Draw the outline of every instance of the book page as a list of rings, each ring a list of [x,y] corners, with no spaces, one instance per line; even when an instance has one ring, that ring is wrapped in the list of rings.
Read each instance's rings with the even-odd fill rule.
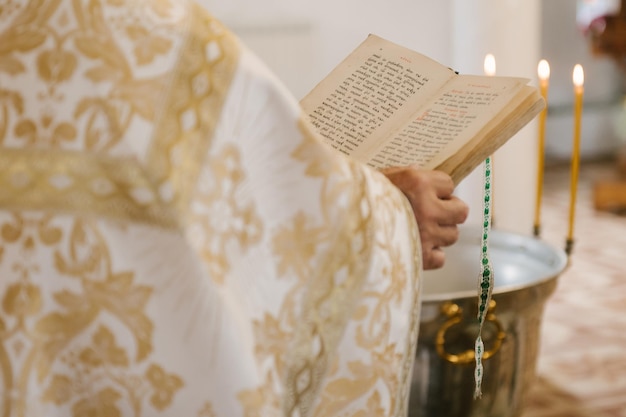
[[[492,119],[468,142],[464,144],[462,150],[442,158],[435,158],[435,162],[428,165],[428,169],[437,169],[447,173],[451,176],[456,184],[483,162],[485,158],[491,155],[537,115],[545,106],[545,101],[537,88],[525,85],[497,116]]]
[[[428,103],[420,108],[411,119],[392,135],[390,140],[382,145],[368,164],[377,168],[414,164],[426,168],[431,168],[450,155],[457,151],[497,114],[498,114],[527,82],[525,79],[496,77],[476,76],[456,76]]]
[[[302,100],[301,104],[313,125],[332,147],[353,158],[365,162],[372,157],[374,149],[378,148],[381,141],[388,138],[391,131],[406,120],[409,116],[450,78],[455,75],[453,71],[429,58],[384,40],[371,34],[364,42],[308,95]]]

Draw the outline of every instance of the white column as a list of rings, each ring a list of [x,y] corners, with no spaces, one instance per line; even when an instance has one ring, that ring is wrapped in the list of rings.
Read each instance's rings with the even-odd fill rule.
[[[529,78],[532,85],[537,85],[536,67],[540,58],[540,45],[541,15],[540,0],[452,0],[452,55],[454,68],[461,73],[483,74],[484,55],[491,53],[496,57],[496,75],[518,76]],[[528,235],[532,233],[536,192],[537,148],[537,126],[535,120],[523,129],[494,155],[494,203],[495,228]],[[467,223],[482,223],[483,169],[482,165],[458,186],[456,193],[470,205],[470,216]]]

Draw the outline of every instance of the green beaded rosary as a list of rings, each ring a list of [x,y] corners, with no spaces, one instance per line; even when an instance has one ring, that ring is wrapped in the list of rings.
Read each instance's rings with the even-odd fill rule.
[[[475,359],[476,363],[474,375],[475,381],[475,387],[474,398],[479,398],[483,395],[481,390],[483,375],[483,368],[482,361],[484,350],[484,345],[481,336],[483,326],[488,310],[494,284],[493,271],[488,252],[488,241],[491,224],[491,201],[492,192],[491,179],[492,175],[491,158],[489,157],[485,159],[484,182],[483,219],[481,242],[481,265],[479,278],[478,299],[478,312],[477,317],[479,326],[478,333],[475,343]]]

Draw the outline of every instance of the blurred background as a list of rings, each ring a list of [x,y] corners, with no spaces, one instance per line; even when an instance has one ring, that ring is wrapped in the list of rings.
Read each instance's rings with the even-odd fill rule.
[[[558,289],[545,308],[537,379],[531,390],[524,416],[561,417],[626,417],[626,267],[623,260],[626,247],[626,136],[625,78],[626,58],[626,11],[619,0],[325,0],[310,1],[300,0],[200,0],[266,62],[297,98],[301,98],[371,32],[408,47],[464,73],[482,74],[485,54],[492,53],[496,57],[497,75],[528,77],[532,85],[538,85],[537,63],[546,58],[551,68],[545,136],[545,185],[543,205],[543,239],[561,248],[565,241],[571,184],[569,175],[574,120],[572,72],[575,64],[582,64],[585,74],[581,143],[581,167],[576,204],[576,241],[568,268],[559,278]],[[534,210],[537,199],[538,129],[536,121],[528,125],[495,154],[495,228],[531,236]],[[470,204],[470,222],[481,221],[482,172],[475,172],[458,186],[457,193]]]
[[[626,140],[626,113],[622,104],[624,92],[624,73],[609,55],[594,52],[590,40],[590,27],[603,16],[619,12],[620,0],[439,0],[318,0],[314,2],[299,0],[228,0],[201,0],[209,9],[235,32],[283,81],[296,98],[301,98],[369,34],[373,33],[422,53],[463,73],[482,73],[484,56],[489,52],[495,55],[498,75],[528,77],[537,86],[537,62],[547,58],[551,68],[545,148],[547,165],[568,163],[572,150],[573,106],[572,70],[575,64],[582,64],[585,72],[585,89],[581,141],[581,157],[585,160],[611,159]],[[536,121],[528,126],[496,154],[496,191],[501,197],[495,199],[495,210],[499,228],[520,233],[532,231],[532,218],[535,196],[537,164]],[[458,188],[458,194],[469,202],[471,210],[470,222],[479,222],[481,173],[475,173]],[[504,167],[498,172],[498,163]]]

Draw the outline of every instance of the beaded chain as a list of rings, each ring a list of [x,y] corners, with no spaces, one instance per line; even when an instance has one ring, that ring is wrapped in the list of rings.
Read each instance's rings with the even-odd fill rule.
[[[484,350],[484,345],[481,336],[483,326],[488,311],[488,307],[490,302],[494,283],[493,271],[489,257],[488,248],[488,241],[491,224],[492,176],[491,157],[485,159],[484,182],[483,221],[481,244],[481,264],[479,279],[479,283],[478,312],[477,317],[479,326],[478,333],[475,344],[475,359],[476,363],[474,375],[475,379],[475,387],[474,398],[479,398],[483,395],[481,390],[483,375],[483,368],[482,361]]]

